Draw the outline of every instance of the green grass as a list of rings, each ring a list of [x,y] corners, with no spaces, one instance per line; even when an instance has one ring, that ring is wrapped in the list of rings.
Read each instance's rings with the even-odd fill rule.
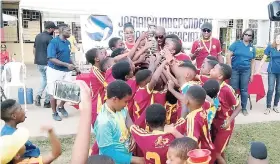
[[[269,122],[267,123],[258,123],[242,125],[236,125],[232,138],[229,145],[226,150],[226,157],[229,164],[245,164],[247,159],[250,145],[250,142],[255,141],[260,141],[265,143],[268,149],[269,158],[270,160],[270,164],[280,164],[280,153],[279,149],[280,145],[280,131],[279,133],[280,126],[280,122]],[[72,147],[74,142],[74,136],[69,136],[67,137],[62,137],[61,140],[63,152],[61,156],[53,164],[70,163]],[[42,154],[46,153],[46,152],[50,151],[49,141],[45,138],[40,138],[36,139],[34,138],[30,140],[41,149]]]

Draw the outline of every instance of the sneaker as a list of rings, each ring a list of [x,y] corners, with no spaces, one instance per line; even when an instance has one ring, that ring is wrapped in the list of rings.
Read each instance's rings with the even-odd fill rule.
[[[57,111],[61,113],[63,117],[68,117],[68,112],[66,111],[64,107],[59,107],[58,106]]]
[[[264,114],[268,115],[270,113],[271,109],[272,108],[267,108],[264,113]]]
[[[246,109],[242,109],[242,112],[245,117],[246,115],[247,117],[248,113]]]
[[[275,107],[274,105],[273,110],[274,111],[277,113],[279,113],[279,111],[276,105]]]
[[[50,102],[48,103],[45,102],[44,104],[44,108],[51,108],[51,106]]]
[[[52,114],[54,120],[57,121],[61,121],[62,119],[57,112]]]
[[[41,101],[41,96],[37,95],[35,99],[35,105],[37,106],[41,106],[40,99]]]

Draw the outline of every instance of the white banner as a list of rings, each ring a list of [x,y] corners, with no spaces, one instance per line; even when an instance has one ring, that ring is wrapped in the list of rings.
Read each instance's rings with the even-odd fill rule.
[[[123,39],[123,27],[124,23],[130,22],[134,25],[135,29],[135,38],[139,37],[142,32],[147,31],[147,22],[154,21],[156,25],[165,27],[167,35],[172,33],[177,35],[182,41],[184,47],[190,47],[193,42],[194,41],[199,38],[200,34],[200,29],[201,25],[205,22],[212,22],[212,19],[194,18],[187,18],[183,17],[179,18],[157,17],[143,17],[139,16],[119,15],[81,15],[81,34],[83,46],[85,52],[91,48],[98,46],[108,47],[108,41],[113,37],[119,37]]]

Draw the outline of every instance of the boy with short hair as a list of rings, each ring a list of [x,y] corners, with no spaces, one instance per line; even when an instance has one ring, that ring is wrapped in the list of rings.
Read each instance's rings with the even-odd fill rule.
[[[26,115],[25,117],[25,112],[22,108],[20,104],[16,102],[16,100],[11,99],[7,99],[1,103],[1,118],[5,123],[4,127],[1,130],[1,136],[10,135],[12,135],[17,129],[17,125],[25,121]],[[34,145],[33,145],[31,141],[27,141],[25,144],[26,151],[25,152],[23,156],[25,158],[35,157],[36,158],[40,156],[40,149]]]
[[[0,150],[1,154],[0,158],[1,158],[0,164],[27,164],[36,163],[41,164],[41,163],[45,164],[49,164],[51,163],[60,156],[62,151],[61,148],[61,144],[59,140],[55,134],[53,128],[48,126],[44,126],[40,129],[48,132],[48,133],[51,145],[51,152],[47,155],[35,157],[30,157],[28,158],[23,155],[26,154],[27,149],[26,148],[26,144],[28,141],[29,135],[29,131],[26,129],[22,127],[18,128],[13,134],[9,135],[1,136],[0,139]]]
[[[220,164],[225,164],[226,162],[222,154],[223,153],[225,149],[227,144],[228,144],[233,131],[234,125],[234,120],[235,118],[241,110],[241,106],[238,100],[235,95],[233,88],[226,83],[225,80],[230,79],[232,72],[232,71],[231,67],[225,64],[221,63],[215,66],[210,72],[210,78],[216,79],[219,82],[220,86],[220,90],[218,95],[220,106],[220,110],[217,110],[216,115],[216,116],[213,120],[212,132],[216,155],[217,161]],[[215,158],[214,160],[213,156],[211,161],[215,161]]]
[[[107,88],[107,99],[105,105],[104,103],[95,123],[94,132],[99,149],[99,155],[105,155],[110,156],[117,164],[126,163],[139,163],[143,162],[143,158],[135,157],[130,152],[130,137],[128,129],[126,128],[125,121],[127,115],[127,111],[126,107],[128,102],[131,98],[132,91],[130,87],[124,81],[120,80],[116,80],[109,84]]]
[[[166,155],[169,145],[175,138],[172,134],[164,132],[164,128],[166,117],[166,111],[164,107],[162,105],[158,104],[151,104],[146,110],[146,122],[149,127],[151,132],[145,130],[133,124],[132,120],[128,115],[127,117],[126,124],[130,131],[135,141],[140,148],[144,154],[146,164],[147,163],[153,164],[161,163],[165,163],[167,159],[166,160]]]
[[[125,44],[124,43],[121,39],[122,38],[114,37],[110,39],[108,43],[109,48],[113,51],[118,48],[125,48]]]
[[[184,132],[186,136],[191,138],[198,142],[199,147],[202,149],[207,149],[213,152],[214,146],[212,142],[210,132],[208,126],[206,109],[205,111],[202,107],[206,99],[206,93],[204,89],[200,86],[196,85],[190,87],[185,95],[184,100],[184,102],[189,110],[191,112],[187,115],[186,120],[182,119],[183,118],[179,119],[175,125],[176,129],[174,127],[170,126],[166,126],[166,127],[165,131],[171,133],[177,138],[183,137],[182,132]]]
[[[188,157],[187,155],[189,151],[196,149],[198,149],[198,145],[196,141],[189,137],[184,137],[182,138],[178,138],[172,141],[170,145],[169,146],[167,154],[168,161],[167,159],[166,164],[186,164]]]
[[[171,38],[165,41],[165,45],[164,47],[168,49],[172,53],[176,60],[181,61],[191,61],[191,59],[187,54],[181,53],[182,47],[182,43],[178,40],[174,38]]]

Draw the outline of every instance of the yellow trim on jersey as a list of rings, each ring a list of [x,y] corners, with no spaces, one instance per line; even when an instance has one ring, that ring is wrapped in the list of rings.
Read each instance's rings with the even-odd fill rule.
[[[137,102],[135,101],[134,100],[134,104],[136,108],[135,115],[136,113],[138,119],[140,117],[140,113],[138,112],[140,112],[140,108]]]
[[[195,117],[197,113],[203,110],[201,107],[200,109],[194,110],[188,114],[186,118],[187,122],[187,137],[193,138],[194,140],[194,137],[197,142],[198,140],[194,135],[194,129],[195,131],[194,127],[195,121]]]
[[[148,132],[145,130],[135,125],[132,125],[130,128],[130,132],[133,132],[140,136],[144,136],[143,137],[147,136],[151,136],[165,134],[169,134],[167,133],[162,131],[156,130],[155,130],[152,132]]]

